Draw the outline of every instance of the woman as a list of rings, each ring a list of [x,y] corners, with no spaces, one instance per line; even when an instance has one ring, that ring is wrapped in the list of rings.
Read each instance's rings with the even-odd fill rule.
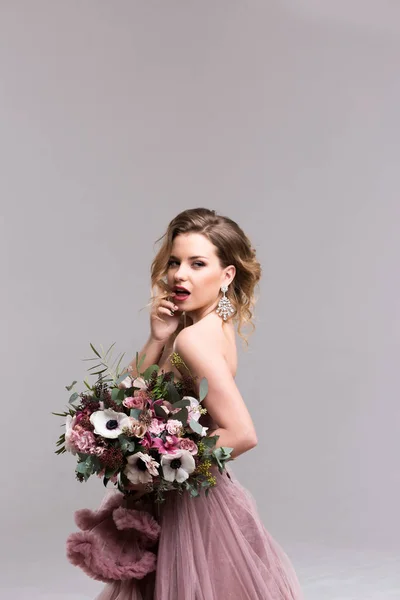
[[[238,323],[239,336],[243,324],[251,323],[255,284],[260,280],[261,268],[248,238],[235,222],[206,208],[185,210],[174,218],[169,225],[163,243],[152,264],[151,274],[152,290],[158,288],[158,293],[152,297],[151,334],[138,356],[146,355],[140,370],[157,363],[162,371],[172,370],[179,379],[188,369],[198,383],[203,376],[208,380],[208,393],[203,403],[208,412],[201,417],[202,424],[219,437],[217,446],[233,447],[232,457],[236,458],[257,445],[256,431],[244,401],[235,383],[237,364],[234,323]],[[296,575],[287,556],[265,529],[259,517],[253,497],[237,480],[228,466],[223,476],[215,469],[217,484],[208,495],[192,498],[187,494],[168,493],[166,501],[158,509],[157,518],[161,528],[158,542],[156,570],[142,578],[108,584],[96,600],[300,600],[302,595]],[[136,502],[156,514],[154,507],[149,507],[148,496],[138,486]],[[135,372],[136,359],[129,367]]]

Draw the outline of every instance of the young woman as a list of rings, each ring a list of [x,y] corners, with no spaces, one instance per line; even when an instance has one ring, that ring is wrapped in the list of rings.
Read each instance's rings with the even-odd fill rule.
[[[199,421],[220,437],[216,446],[231,446],[233,459],[257,446],[257,433],[246,405],[236,385],[237,357],[235,334],[235,323],[241,336],[241,327],[247,323],[251,324],[255,287],[261,277],[261,268],[248,238],[234,221],[205,208],[187,210],[177,215],[170,223],[151,269],[152,299],[150,336],[138,356],[146,355],[141,370],[152,364],[158,364],[162,371],[172,370],[179,379],[188,368],[198,383],[205,376],[208,382],[208,392],[203,404],[207,410]],[[168,491],[166,501],[158,508],[157,519],[160,525],[156,569],[142,578],[108,583],[96,600],[299,600],[303,598],[297,578],[288,557],[262,525],[252,494],[238,482],[228,465],[223,476],[215,469],[217,484],[208,495],[194,498]],[[149,509],[144,490],[138,486],[135,501]],[[170,362],[173,355],[181,360]]]

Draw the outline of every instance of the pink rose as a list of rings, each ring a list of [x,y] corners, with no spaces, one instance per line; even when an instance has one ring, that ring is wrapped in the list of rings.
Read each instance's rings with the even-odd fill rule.
[[[182,424],[181,422],[177,420],[172,419],[166,422],[166,428],[169,434],[174,435],[178,435],[182,430]]]
[[[147,430],[147,426],[143,423],[136,419],[132,417],[128,417],[124,420],[124,424],[122,428],[123,432],[130,436],[134,436],[140,438],[144,436]]]
[[[182,438],[179,445],[181,449],[189,451],[192,455],[196,455],[198,452],[198,448],[194,441],[188,438]]]
[[[131,409],[132,408],[136,408],[141,410],[144,409],[147,404],[147,398],[142,395],[137,395],[139,396],[128,397],[123,400],[123,405],[127,408]]]

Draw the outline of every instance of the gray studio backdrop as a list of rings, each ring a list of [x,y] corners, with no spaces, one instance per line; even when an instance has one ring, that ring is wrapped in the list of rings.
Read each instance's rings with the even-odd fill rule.
[[[235,462],[234,471],[254,495],[266,527],[278,540],[355,547],[390,548],[400,539],[399,402],[399,215],[400,7],[395,2],[181,2],[1,0],[0,5],[0,169],[2,302],[2,454],[1,516],[3,578],[30,578],[34,570],[64,561],[64,540],[74,527],[74,509],[97,506],[104,492],[99,479],[80,485],[74,478],[74,457],[53,454],[62,421],[49,413],[62,410],[69,396],[64,386],[85,377],[90,343],[116,346],[130,358],[143,345],[148,329],[149,266],[155,252],[154,243],[178,210],[205,205],[237,220],[255,244],[264,274],[248,353],[241,347],[237,383],[256,423],[260,444]]]

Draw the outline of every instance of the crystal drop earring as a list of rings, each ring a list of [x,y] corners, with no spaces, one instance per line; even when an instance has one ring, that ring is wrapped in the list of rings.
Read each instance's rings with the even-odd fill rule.
[[[217,306],[216,313],[225,321],[235,312],[232,304],[227,296],[226,298],[226,293],[229,287],[224,285],[220,288],[224,295],[220,299]]]

